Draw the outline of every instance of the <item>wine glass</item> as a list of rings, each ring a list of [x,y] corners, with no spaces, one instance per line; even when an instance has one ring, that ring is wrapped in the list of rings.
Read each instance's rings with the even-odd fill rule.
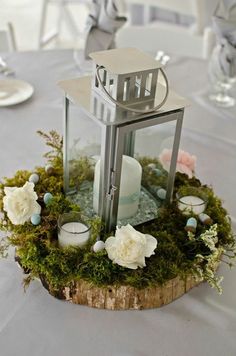
[[[231,96],[229,92],[235,84],[236,80],[236,71],[232,65],[230,68],[230,73],[231,74],[227,75],[222,67],[220,60],[221,50],[222,52],[222,47],[219,43],[214,49],[211,57],[209,62],[208,73],[211,86],[211,91],[212,91],[209,95],[209,99],[219,106],[227,108],[227,107],[231,107],[235,105],[236,99]]]

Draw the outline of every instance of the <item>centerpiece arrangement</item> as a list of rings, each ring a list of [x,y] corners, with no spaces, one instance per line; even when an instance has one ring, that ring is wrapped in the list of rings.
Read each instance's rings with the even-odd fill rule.
[[[109,309],[139,309],[157,307],[168,303],[182,295],[195,285],[205,280],[221,292],[221,277],[216,276],[216,270],[221,260],[232,266],[231,259],[235,258],[235,242],[227,213],[211,188],[203,184],[194,176],[196,157],[179,149],[180,138],[184,108],[186,101],[169,90],[167,78],[165,87],[155,85],[160,69],[157,62],[137,50],[127,49],[106,51],[93,54],[95,72],[94,76],[65,81],[58,84],[65,92],[64,140],[54,131],[47,134],[39,132],[51,149],[46,155],[47,162],[45,167],[36,167],[34,171],[18,171],[13,178],[5,178],[0,185],[0,209],[2,213],[0,228],[8,233],[8,237],[0,244],[0,251],[4,254],[9,244],[16,246],[16,258],[26,275],[24,280],[26,285],[34,278],[38,278],[53,296],[80,304]],[[167,147],[158,143],[160,131],[166,137],[166,131],[173,136],[172,146],[169,141]],[[154,147],[149,132],[154,133]]]

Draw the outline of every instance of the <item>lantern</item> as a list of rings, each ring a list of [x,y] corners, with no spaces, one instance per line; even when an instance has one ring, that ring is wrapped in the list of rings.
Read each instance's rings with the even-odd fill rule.
[[[171,202],[174,184],[176,165],[180,139],[184,109],[187,101],[168,89],[168,83],[165,74],[157,61],[139,50],[130,48],[98,52],[91,54],[94,64],[94,71],[92,76],[66,80],[59,83],[65,94],[64,123],[64,189],[74,202],[79,204],[86,215],[92,216],[96,214],[100,216],[104,224],[106,233],[112,231],[117,225],[129,223],[135,226],[157,217],[160,206]],[[157,158],[163,148],[169,148],[171,156],[167,165],[161,165]],[[163,73],[166,85],[156,84],[160,71]],[[164,139],[166,146],[161,143]]]

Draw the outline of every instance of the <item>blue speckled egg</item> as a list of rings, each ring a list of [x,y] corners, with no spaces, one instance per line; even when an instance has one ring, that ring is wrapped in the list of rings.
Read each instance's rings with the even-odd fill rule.
[[[190,226],[196,229],[197,225],[197,220],[194,218],[192,217],[188,219],[187,222],[186,226],[189,226],[190,228]]]
[[[39,175],[35,173],[34,173],[32,174],[31,174],[29,178],[29,182],[36,184],[38,183],[39,179]]]
[[[53,199],[53,195],[51,193],[47,192],[48,193],[45,193],[43,198],[44,202],[46,205]]]
[[[33,214],[31,217],[31,223],[34,225],[39,225],[41,221],[41,216],[38,214]]]
[[[156,164],[152,163],[148,164],[148,167],[152,170],[154,170],[156,168]]]
[[[105,243],[102,241],[100,240],[96,242],[93,246],[93,250],[95,253],[101,251],[105,248]]]
[[[164,200],[166,197],[166,190],[162,188],[158,189],[156,193],[159,199],[160,198],[162,200]]]
[[[185,229],[186,231],[194,233],[196,232],[197,224],[197,220],[194,218],[192,217],[188,219],[186,224]]]
[[[157,177],[163,176],[162,175],[162,171],[160,169],[156,168],[154,169],[153,170],[153,171]]]
[[[52,175],[54,171],[54,169],[52,165],[51,164],[47,164],[45,167],[45,171],[48,175]]]
[[[198,216],[200,221],[204,224],[207,225],[211,225],[213,222],[210,216],[204,213],[200,213]]]

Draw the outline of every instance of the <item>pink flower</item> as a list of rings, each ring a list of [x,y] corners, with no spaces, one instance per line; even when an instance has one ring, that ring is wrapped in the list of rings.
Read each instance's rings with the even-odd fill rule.
[[[192,178],[195,170],[196,160],[196,156],[191,156],[189,153],[182,150],[179,150],[178,155],[176,169],[178,172],[186,174],[190,178]],[[161,153],[159,157],[159,160],[163,167],[166,171],[169,171],[170,167],[171,158],[172,154],[172,150],[170,149],[164,149]]]

